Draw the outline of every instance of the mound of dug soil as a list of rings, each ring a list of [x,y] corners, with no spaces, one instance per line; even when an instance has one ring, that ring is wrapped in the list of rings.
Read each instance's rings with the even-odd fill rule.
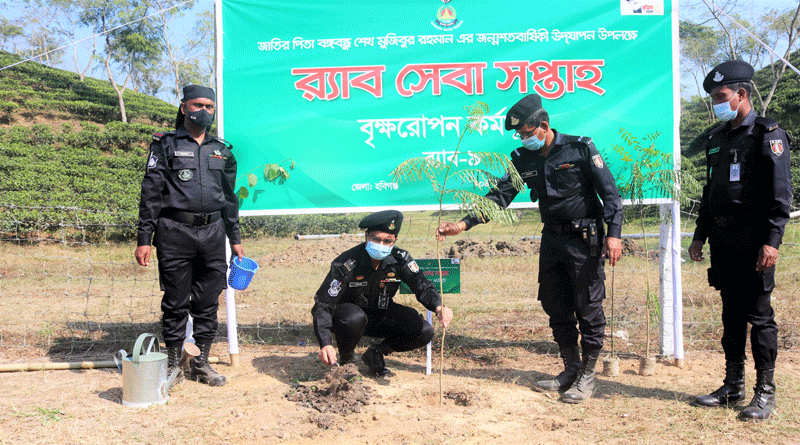
[[[465,258],[474,257],[483,258],[489,256],[497,256],[501,255],[516,256],[532,255],[538,253],[540,249],[540,244],[538,240],[530,239],[524,239],[517,241],[509,241],[505,240],[499,241],[490,240],[486,241],[479,241],[467,238],[457,240],[449,250],[447,256],[451,258]]]
[[[343,415],[361,412],[361,407],[369,404],[372,393],[371,388],[365,386],[356,366],[353,363],[334,368],[325,376],[325,381],[329,386],[323,389],[315,385],[307,386],[299,384],[286,394],[287,399],[305,407],[312,408],[322,413],[333,413]]]

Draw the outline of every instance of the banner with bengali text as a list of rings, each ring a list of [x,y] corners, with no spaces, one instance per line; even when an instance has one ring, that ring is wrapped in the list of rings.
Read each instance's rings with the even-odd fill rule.
[[[222,71],[221,76],[221,126],[224,138],[232,143],[238,164],[237,190],[242,190],[241,215],[370,211],[388,208],[407,210],[438,209],[439,201],[428,181],[394,183],[390,172],[408,158],[427,157],[452,163],[455,169],[482,167],[474,152],[490,151],[508,154],[521,145],[504,126],[505,113],[517,101],[531,92],[541,95],[553,129],[562,133],[591,137],[620,185],[630,179],[630,136],[642,142],[655,136],[654,150],[669,156],[675,151],[675,80],[672,1],[601,0],[575,3],[552,0],[518,2],[450,0],[384,1],[361,2],[336,0],[322,2],[221,0]],[[477,131],[465,135],[458,152],[454,153],[468,116],[465,108],[479,101],[490,107]],[[649,203],[668,198],[660,186],[644,190]],[[527,190],[516,197],[512,207],[532,207]],[[448,183],[448,188],[471,188],[468,184]],[[444,206],[454,207],[452,196],[445,196]]]

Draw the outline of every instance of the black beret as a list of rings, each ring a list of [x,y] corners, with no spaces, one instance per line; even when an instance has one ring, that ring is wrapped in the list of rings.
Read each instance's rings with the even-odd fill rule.
[[[363,228],[372,231],[376,230],[396,235],[399,233],[404,215],[400,212],[395,210],[386,210],[371,214],[362,219],[359,224],[359,228]]]
[[[519,101],[510,108],[506,116],[505,125],[505,129],[508,131],[521,128],[529,117],[542,108],[541,97],[537,94],[530,94]]]
[[[215,93],[213,89],[207,87],[196,85],[189,85],[183,88],[183,98],[181,99],[182,103],[192,99],[201,98],[206,98],[211,100],[216,101]]]
[[[729,84],[743,82],[747,82],[752,79],[754,72],[754,68],[749,64],[743,61],[735,60],[731,60],[722,63],[718,65],[708,73],[703,82],[703,87],[706,92],[710,94],[713,89],[719,86]]]

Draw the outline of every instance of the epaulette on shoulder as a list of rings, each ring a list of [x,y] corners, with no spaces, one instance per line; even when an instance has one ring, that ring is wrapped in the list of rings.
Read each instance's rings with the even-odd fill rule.
[[[170,132],[156,133],[153,134],[153,140],[156,141],[160,141],[164,136],[175,133],[171,131]]]
[[[725,125],[720,125],[710,130],[710,132],[708,134],[708,138],[709,140],[713,138],[716,134],[717,133],[721,131],[725,128]]]
[[[397,259],[401,259],[404,260],[408,258],[409,254],[409,252],[403,249],[396,247],[395,246],[393,253]]]
[[[346,277],[350,275],[354,269],[357,261],[351,258],[336,267],[341,275],[342,277]]]
[[[216,136],[214,136],[213,139],[217,140],[228,148],[230,149],[232,148],[232,144],[229,142],[228,141]]]
[[[776,121],[770,118],[760,116],[756,116],[755,123],[761,126],[765,127],[768,132],[771,132],[775,130],[779,127],[779,123]]]
[[[572,145],[583,146],[587,146],[592,143],[591,137],[578,136],[562,134],[562,136],[566,143]]]

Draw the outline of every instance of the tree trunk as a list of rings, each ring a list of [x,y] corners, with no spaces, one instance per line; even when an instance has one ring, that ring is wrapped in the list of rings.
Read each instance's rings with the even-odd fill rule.
[[[124,99],[123,94],[127,83],[130,78],[130,74],[126,79],[125,84],[120,88],[116,83],[110,67],[110,56],[107,56],[105,60],[105,65],[107,73],[109,80],[117,94],[120,108],[121,118],[122,123],[128,123],[125,107]]]

